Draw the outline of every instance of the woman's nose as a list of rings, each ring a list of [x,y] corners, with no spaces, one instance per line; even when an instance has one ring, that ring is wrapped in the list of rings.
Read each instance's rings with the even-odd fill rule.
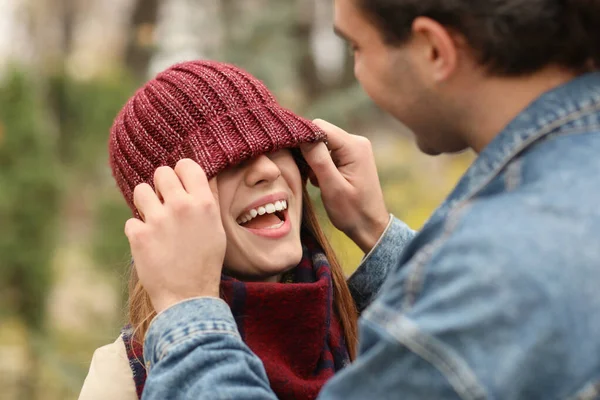
[[[246,174],[246,183],[250,186],[255,186],[261,183],[269,183],[274,181],[281,176],[281,172],[277,164],[266,155],[261,155],[250,161]]]

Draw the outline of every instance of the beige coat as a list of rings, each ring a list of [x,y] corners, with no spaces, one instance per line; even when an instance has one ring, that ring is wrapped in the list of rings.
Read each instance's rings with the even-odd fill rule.
[[[89,371],[78,399],[80,400],[136,400],[138,399],[134,382],[123,340],[120,335],[114,343],[99,348],[94,352]]]

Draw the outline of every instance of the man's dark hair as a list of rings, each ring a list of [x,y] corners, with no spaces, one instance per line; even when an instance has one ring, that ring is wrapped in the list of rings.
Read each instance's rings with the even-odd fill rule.
[[[390,45],[400,45],[410,38],[412,23],[419,16],[428,17],[464,36],[474,51],[480,63],[487,66],[490,73],[497,75],[512,76],[528,74],[552,64],[578,71],[600,68],[600,0],[355,0],[365,14],[380,30],[384,41]]]

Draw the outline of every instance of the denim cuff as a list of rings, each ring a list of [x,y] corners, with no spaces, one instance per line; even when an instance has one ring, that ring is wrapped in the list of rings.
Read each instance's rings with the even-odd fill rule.
[[[240,337],[238,329],[228,304],[221,299],[213,297],[199,297],[186,300],[176,304],[159,313],[153,320],[149,328],[144,341],[144,355],[147,370],[163,358],[174,348],[198,336],[216,334],[225,334]]]
[[[411,229],[404,223],[390,214],[390,220],[387,227],[372,250],[363,258],[357,269],[348,280],[348,285],[359,311],[362,312],[373,300],[381,288],[390,270],[399,263],[402,251],[405,246],[415,236],[415,231]]]

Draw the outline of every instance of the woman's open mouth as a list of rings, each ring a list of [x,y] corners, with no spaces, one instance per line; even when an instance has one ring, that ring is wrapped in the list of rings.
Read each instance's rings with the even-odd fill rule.
[[[278,238],[284,236],[290,231],[291,227],[288,216],[288,205],[286,200],[280,200],[272,203],[268,203],[249,210],[242,215],[237,219],[237,223],[242,227],[254,234],[261,236],[272,238]]]

